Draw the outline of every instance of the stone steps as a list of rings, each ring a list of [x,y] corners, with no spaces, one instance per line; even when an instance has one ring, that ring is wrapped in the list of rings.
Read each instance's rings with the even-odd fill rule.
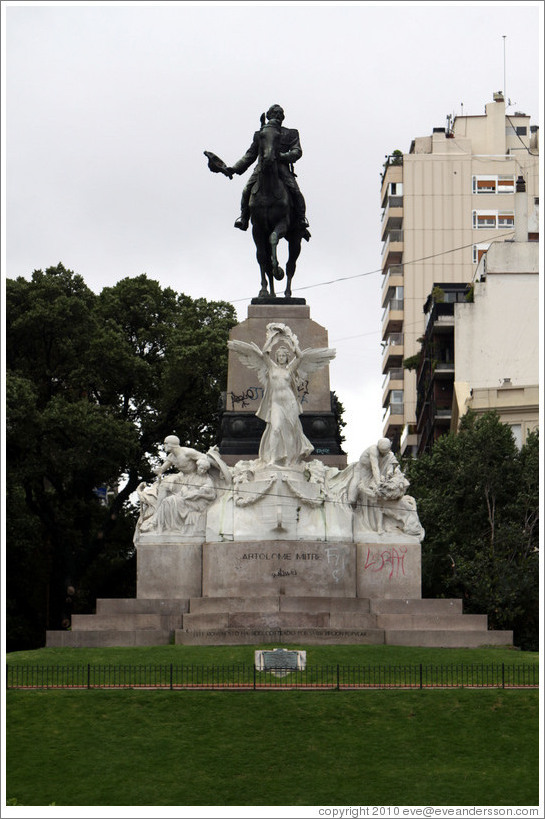
[[[439,615],[462,614],[462,599],[373,599],[365,598],[272,596],[270,597],[212,597],[190,598],[188,611],[192,614],[203,613],[256,611],[263,612],[345,612],[383,614]]]
[[[217,629],[189,630],[176,630],[174,643],[182,645],[292,645],[387,645],[447,648],[475,648],[489,646],[512,646],[512,631],[477,631],[432,629],[415,631],[411,630],[355,629],[251,629],[221,628]]]
[[[469,630],[397,630],[385,631],[385,644],[401,646],[435,647],[442,648],[473,648],[493,646],[513,646],[513,631]]]
[[[117,614],[72,615],[72,631],[109,631],[116,630],[123,631],[138,630],[172,630],[182,627],[183,614],[169,615],[138,613]]]
[[[172,631],[163,629],[125,630],[114,629],[108,630],[89,630],[76,631],[46,631],[46,647],[71,647],[75,648],[88,647],[118,647],[167,645],[171,643]]]
[[[358,598],[277,596],[256,598],[214,597],[189,599],[189,613],[183,615],[183,628],[175,632],[175,643],[180,644],[257,644],[261,643],[340,644],[379,644],[440,647],[476,647],[482,645],[512,645],[512,632],[488,632],[486,615],[465,615],[462,611],[462,601],[454,599],[374,599]]]
[[[439,647],[475,647],[483,645],[512,645],[513,633],[488,631],[486,615],[467,615],[462,613],[462,601],[454,599],[376,599],[349,597],[293,597],[280,595],[269,597],[210,597],[185,599],[98,599],[96,615],[73,615],[71,631],[47,631],[47,646],[99,647],[106,646],[167,645],[173,640],[178,644],[199,645],[310,644],[378,644]]]
[[[176,615],[185,613],[189,611],[189,599],[163,599],[131,598],[126,599],[108,598],[106,599],[97,599],[96,604],[96,614],[147,614]]]

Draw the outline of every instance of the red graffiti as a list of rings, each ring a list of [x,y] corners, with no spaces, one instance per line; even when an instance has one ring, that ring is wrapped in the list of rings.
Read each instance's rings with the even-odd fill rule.
[[[404,558],[408,548],[403,548],[399,550],[394,547],[385,550],[379,555],[372,555],[369,548],[364,568],[376,573],[381,571],[389,565],[390,569],[388,579],[392,579],[395,574],[396,578],[400,573],[405,576],[404,563]]]

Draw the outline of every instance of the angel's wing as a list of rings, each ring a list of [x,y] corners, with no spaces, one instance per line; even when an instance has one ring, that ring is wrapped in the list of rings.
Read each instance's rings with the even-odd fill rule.
[[[244,365],[250,369],[257,371],[259,380],[262,386],[267,387],[267,373],[268,375],[267,363],[263,354],[259,347],[253,342],[248,343],[238,340],[230,340],[227,343],[229,349],[233,350]]]
[[[308,348],[302,351],[297,366],[297,372],[299,376],[303,378],[319,370],[336,357],[336,350],[332,348]]]

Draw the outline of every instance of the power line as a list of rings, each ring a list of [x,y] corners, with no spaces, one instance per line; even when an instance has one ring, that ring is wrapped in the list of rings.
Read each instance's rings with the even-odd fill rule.
[[[319,497],[317,498],[309,498],[310,505],[314,506],[317,501],[319,505],[331,504],[344,506],[348,505],[355,509],[362,508],[385,509],[384,505],[377,502],[375,503],[369,502],[361,503],[357,501],[351,504],[344,498]],[[234,486],[214,486],[215,492],[234,492],[232,494],[256,496],[256,490],[244,489],[239,485]],[[268,498],[277,499],[298,499],[295,495],[269,490],[276,476],[255,502],[266,495]],[[179,481],[180,486],[197,489],[202,488],[202,484],[197,484],[186,481]],[[307,486],[312,485],[318,487],[322,485],[314,481],[313,483],[305,482]],[[168,495],[168,497],[176,496],[179,493],[173,492]],[[355,464],[349,464],[345,469],[355,466]],[[247,508],[252,504],[248,504],[240,508]],[[175,477],[177,473],[167,473]],[[184,496],[180,493],[181,500],[184,500]],[[155,484],[146,484],[150,487]],[[345,493],[348,488],[348,483],[345,489]],[[339,470],[339,473],[344,470]]]
[[[380,268],[356,274],[316,283],[302,287],[296,288],[292,288],[293,292],[297,292],[338,283],[368,276],[383,272],[382,267]],[[473,241],[471,243],[451,249],[419,258],[415,260],[401,262],[399,266],[407,266],[417,264],[432,259],[472,247],[477,242]],[[493,241],[512,235],[514,232],[514,229],[495,237]],[[231,304],[245,301],[251,301],[252,297],[232,300]]]

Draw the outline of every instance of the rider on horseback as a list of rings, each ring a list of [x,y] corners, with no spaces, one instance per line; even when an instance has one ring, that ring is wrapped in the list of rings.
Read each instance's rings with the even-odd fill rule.
[[[310,234],[308,230],[309,224],[305,216],[306,208],[305,201],[296,181],[293,165],[302,155],[298,130],[281,127],[280,132],[279,174],[290,194],[294,208],[296,221],[301,231],[301,236],[308,241]],[[248,229],[250,214],[249,203],[251,192],[260,170],[259,161],[243,191],[241,202],[241,213],[233,225],[244,231]],[[241,174],[259,157],[259,132],[255,132],[252,144],[243,157],[230,168],[226,168],[226,172]],[[280,105],[274,104],[267,112],[266,116],[269,121],[274,120],[281,124],[284,119],[284,112]]]

